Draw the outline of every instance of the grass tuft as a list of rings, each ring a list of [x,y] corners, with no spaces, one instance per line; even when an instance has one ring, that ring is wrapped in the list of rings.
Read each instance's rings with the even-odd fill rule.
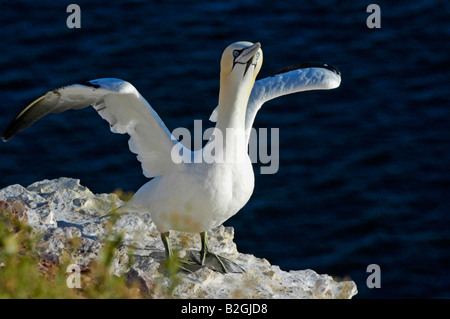
[[[40,237],[26,222],[26,215],[17,202],[11,203],[0,201],[0,299],[28,299],[83,298],[144,298],[148,297],[139,289],[137,284],[129,284],[124,276],[116,276],[111,274],[114,258],[122,245],[123,238],[122,234],[113,234],[112,230],[115,220],[113,219],[107,226],[108,235],[104,242],[101,257],[86,266],[76,268],[79,272],[74,271],[70,256],[73,251],[77,249],[77,239],[73,241],[71,251],[63,252],[61,256],[55,256],[39,254],[37,246]],[[70,288],[78,274],[80,288]]]

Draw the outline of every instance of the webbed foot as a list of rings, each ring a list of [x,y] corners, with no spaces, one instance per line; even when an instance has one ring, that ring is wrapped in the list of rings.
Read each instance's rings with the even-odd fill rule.
[[[209,251],[204,252],[200,251],[190,251],[192,260],[196,262],[200,267],[207,267],[213,270],[224,274],[227,273],[242,273],[246,271],[237,264],[229,259]]]
[[[202,247],[201,251],[191,251],[190,259],[182,259],[174,257],[170,248],[168,237],[169,233],[161,233],[161,238],[164,244],[167,258],[166,263],[166,267],[170,272],[175,270],[176,271],[180,270],[192,273],[204,267],[207,267],[215,271],[222,273],[242,273],[246,271],[243,268],[234,262],[227,258],[211,252],[209,249],[207,242],[207,237],[206,232],[200,233],[202,243]]]

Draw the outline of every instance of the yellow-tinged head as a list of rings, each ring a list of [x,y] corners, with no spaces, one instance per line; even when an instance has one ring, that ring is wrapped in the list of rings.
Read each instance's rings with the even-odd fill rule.
[[[238,82],[245,81],[250,79],[254,82],[259,71],[260,71],[263,59],[263,56],[260,43],[253,43],[244,41],[240,41],[232,44],[225,49],[222,55],[221,64],[221,78],[222,80],[226,79]]]

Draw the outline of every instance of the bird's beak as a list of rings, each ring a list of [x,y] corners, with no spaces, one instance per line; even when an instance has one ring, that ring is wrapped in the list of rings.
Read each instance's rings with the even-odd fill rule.
[[[261,44],[258,42],[243,51],[236,61],[237,63],[246,64],[244,75],[244,77],[253,61],[253,59],[257,51],[261,48]]]
[[[236,61],[237,62],[245,64],[252,60],[252,59],[256,53],[261,47],[261,44],[258,42],[247,48],[246,48],[238,58]]]

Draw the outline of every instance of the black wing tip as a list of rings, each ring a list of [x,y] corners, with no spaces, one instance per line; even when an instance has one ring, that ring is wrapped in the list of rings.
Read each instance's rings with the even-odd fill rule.
[[[16,133],[15,129],[14,131],[9,125],[4,131],[1,138],[2,138],[3,142],[6,142],[10,140]]]
[[[302,63],[288,66],[278,71],[271,76],[274,76],[280,74],[286,73],[295,70],[309,68],[317,67],[318,68],[324,68],[334,72],[335,73],[340,76],[341,74],[340,70],[336,67],[330,64],[318,62],[306,62]]]
[[[46,95],[43,95],[30,104],[15,117],[8,125],[3,132],[1,137],[4,142],[8,141],[12,138],[20,131],[26,128],[31,125],[34,121],[28,124],[23,125],[19,119],[24,111],[44,97]],[[101,86],[95,83],[92,83],[92,81],[86,81],[78,83],[78,84],[96,89],[100,88]],[[59,95],[61,94],[57,91],[60,89],[56,89],[52,92]],[[61,87],[64,88],[66,87]]]
[[[97,84],[93,83],[90,81],[84,81],[86,82],[78,83],[81,85],[95,88],[96,89],[100,88],[101,86]]]
[[[8,125],[3,132],[1,137],[4,142],[6,142],[8,141],[16,135],[20,129],[21,128],[18,128],[16,119],[13,119]]]

